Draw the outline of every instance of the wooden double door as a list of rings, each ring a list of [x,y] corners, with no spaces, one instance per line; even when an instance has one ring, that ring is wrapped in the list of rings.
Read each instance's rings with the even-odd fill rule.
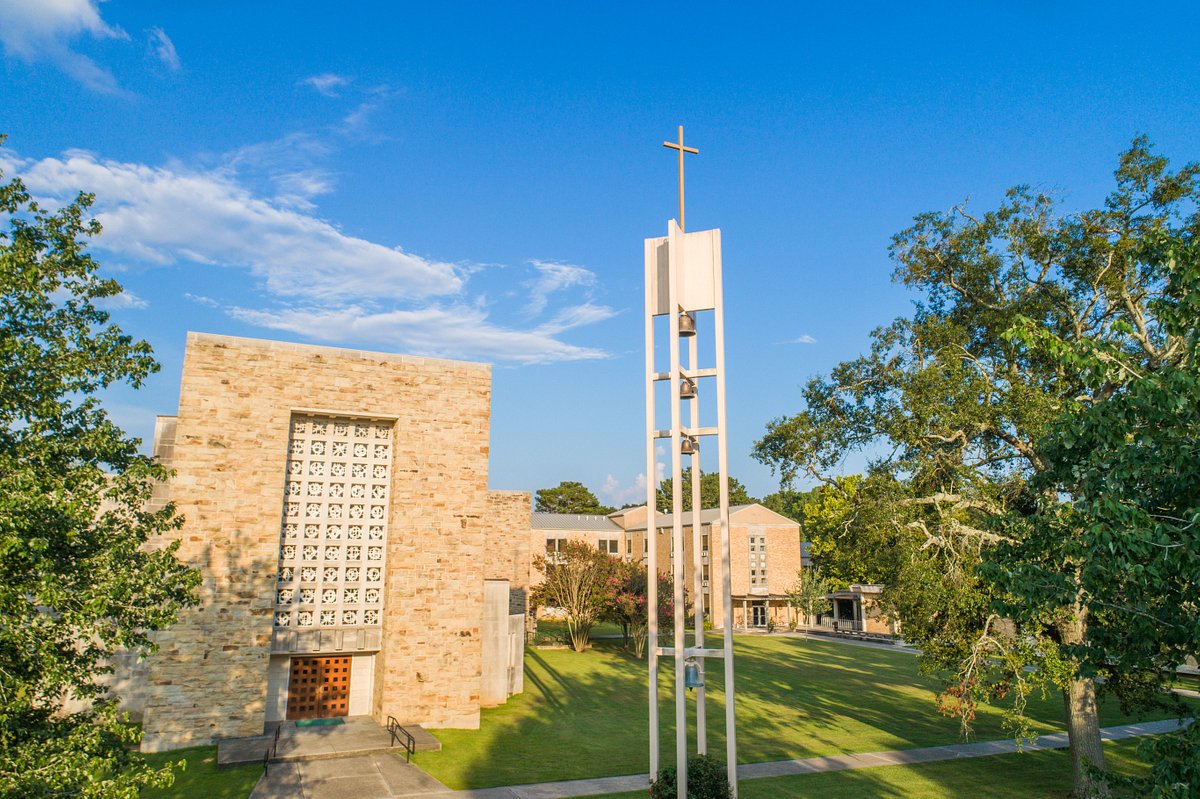
[[[286,718],[292,720],[336,717],[348,715],[350,688],[351,656],[306,656],[291,658]]]

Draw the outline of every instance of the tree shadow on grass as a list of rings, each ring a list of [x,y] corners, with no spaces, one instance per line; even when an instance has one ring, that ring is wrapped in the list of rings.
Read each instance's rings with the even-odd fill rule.
[[[738,637],[735,652],[737,686],[739,762],[744,763],[959,743],[958,720],[939,715],[933,701],[935,681],[917,675],[917,661],[911,654],[790,638]],[[641,773],[648,771],[648,684],[645,660],[637,660],[620,649],[620,642],[605,642],[582,654],[564,650],[529,650],[526,657],[527,691],[503,706],[484,710],[480,731],[438,731],[444,751],[421,756],[418,763],[452,788],[471,788]],[[725,749],[723,670],[718,661],[711,661],[707,676],[708,751],[723,760]],[[660,763],[673,763],[676,743],[672,660],[660,659]],[[1062,705],[1054,696],[1032,711],[1045,729],[1060,729]],[[979,738],[1004,738],[998,709],[980,715]],[[695,750],[695,712],[689,700],[688,725],[689,750]],[[884,785],[860,795],[895,795]],[[845,777],[856,784],[870,777]]]

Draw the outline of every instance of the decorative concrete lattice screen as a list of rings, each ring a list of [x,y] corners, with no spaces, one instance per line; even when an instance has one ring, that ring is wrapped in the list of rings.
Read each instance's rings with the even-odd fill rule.
[[[281,535],[275,618],[276,639],[291,631],[304,637],[307,631],[344,631],[348,628],[378,628],[381,620],[392,448],[392,422],[296,414],[292,415]],[[325,645],[291,647],[323,649]]]

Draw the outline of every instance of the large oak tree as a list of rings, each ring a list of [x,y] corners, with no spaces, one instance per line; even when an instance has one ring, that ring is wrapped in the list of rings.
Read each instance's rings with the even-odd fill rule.
[[[1178,362],[1185,351],[1159,318],[1168,284],[1163,271],[1144,255],[1147,240],[1158,235],[1192,236],[1200,225],[1196,215],[1198,166],[1174,170],[1141,137],[1119,158],[1115,188],[1100,208],[1067,213],[1059,198],[1021,186],[1011,189],[999,208],[978,214],[965,206],[919,216],[892,241],[897,280],[920,294],[914,313],[874,332],[870,352],[807,384],[802,412],[771,423],[755,454],[789,479],[803,472],[829,482],[848,450],[874,456],[873,471],[906,486],[901,495],[865,496],[861,507],[886,502],[906,556],[895,560],[888,598],[905,623],[905,635],[923,647],[926,668],[957,671],[943,704],[969,721],[975,698],[1017,692],[1012,719],[1021,733],[1020,697],[1038,681],[1050,681],[1062,688],[1078,796],[1103,787],[1087,766],[1104,767],[1096,707],[1095,662],[1085,653],[1112,617],[1097,614],[1083,577],[1091,551],[1057,561],[1062,591],[1041,593],[1014,631],[1009,607],[1037,593],[1019,575],[1006,584],[981,564],[992,563],[1003,573],[1010,555],[1040,544],[1017,520],[1037,515],[1086,491],[1078,476],[1058,471],[1052,434],[1065,414],[1080,406],[1100,405],[1118,391],[1119,383],[1097,383],[1062,356],[1063,349],[1083,345],[1144,375]],[[1076,542],[1085,538],[1085,527],[1064,515],[1058,533]],[[1019,332],[1033,327],[1062,346],[1035,346]],[[1007,678],[988,667],[1000,660]]]

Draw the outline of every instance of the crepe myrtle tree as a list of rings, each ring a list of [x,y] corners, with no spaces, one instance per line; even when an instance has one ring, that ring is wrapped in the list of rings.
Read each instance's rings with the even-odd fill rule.
[[[617,587],[606,617],[621,626],[626,649],[632,645],[632,651],[635,657],[640,659],[644,656],[649,624],[648,614],[650,590],[648,584],[648,570],[645,564],[626,561],[617,563],[614,570]],[[658,618],[663,629],[673,629],[674,599],[673,582],[668,575],[661,575],[658,584]]]
[[[905,487],[902,491],[862,494],[854,510],[893,514],[897,552],[886,577],[893,609],[905,625],[905,637],[922,648],[925,669],[959,675],[948,682],[942,705],[969,726],[976,698],[1016,694],[1009,720],[1018,735],[1027,734],[1022,697],[1037,683],[1062,689],[1076,796],[1106,791],[1096,692],[1135,685],[1138,679],[1117,679],[1120,669],[1142,670],[1123,658],[1109,668],[1092,656],[1095,645],[1137,614],[1100,606],[1088,577],[1108,546],[1091,546],[1092,523],[1071,500],[1089,495],[1102,504],[1115,496],[1101,480],[1090,486],[1058,453],[1063,427],[1079,408],[1109,407],[1130,380],[1174,367],[1188,352],[1163,316],[1175,289],[1164,264],[1145,249],[1158,236],[1187,243],[1200,227],[1196,204],[1200,167],[1192,163],[1176,170],[1140,136],[1120,155],[1114,188],[1101,207],[1066,213],[1056,197],[1020,185],[994,210],[977,212],[965,206],[916,216],[912,226],[893,237],[896,279],[920,293],[915,312],[873,332],[870,352],[807,383],[800,413],[771,422],[755,455],[778,470],[785,482],[802,473],[830,483],[847,452],[860,452],[876,458],[871,470]],[[1089,367],[1066,356],[1082,349],[1118,369],[1098,384]],[[1135,586],[1151,586],[1156,578],[1132,563],[1124,578]],[[1039,557],[1064,569],[1046,586],[1041,583],[1053,569],[1030,568]],[[1158,479],[1170,482],[1170,464],[1160,461]],[[1052,518],[1063,543],[1043,533]],[[979,665],[998,662],[1009,677]],[[1006,615],[1022,601],[1022,613]]]
[[[594,625],[609,613],[620,586],[619,561],[583,541],[570,539],[563,542],[560,551],[537,556],[533,565],[543,574],[543,581],[533,589],[532,598],[537,607],[552,607],[561,609],[567,626],[568,639],[575,652],[581,652],[588,648],[590,631]]]
[[[105,413],[96,393],[120,383],[137,387],[158,368],[147,343],[133,339],[110,321],[101,304],[123,291],[115,281],[102,278],[85,245],[101,228],[87,213],[93,198],[85,193],[55,211],[42,207],[30,197],[19,178],[0,185],[0,327],[0,620],[0,797],[81,797],[136,799],[142,787],[170,785],[172,767],[150,768],[135,750],[141,732],[121,718],[100,681],[117,651],[143,653],[152,648],[151,634],[175,621],[182,607],[194,604],[199,575],[176,560],[174,546],[149,545],[162,533],[181,526],[171,506],[148,510],[153,486],[168,475],[162,467],[138,453],[139,441],[124,434]]]

